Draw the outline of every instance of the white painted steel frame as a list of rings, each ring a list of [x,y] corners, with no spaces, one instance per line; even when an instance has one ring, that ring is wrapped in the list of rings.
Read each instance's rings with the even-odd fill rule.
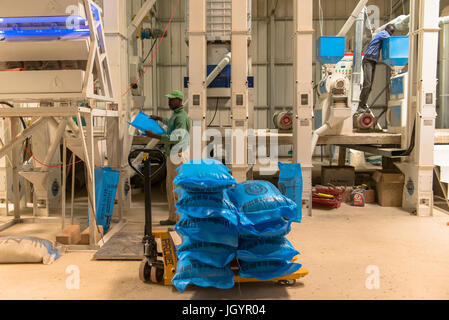
[[[419,216],[433,216],[433,182],[434,160],[434,149],[436,110],[437,67],[438,55],[439,27],[439,14],[440,0],[410,0],[410,41],[408,99],[408,124],[406,136],[411,137],[413,129],[416,122],[415,146],[412,154],[403,162],[397,165],[405,175],[405,184],[403,194],[403,208],[416,213]]]
[[[231,43],[232,60],[231,79],[231,98],[232,135],[232,173],[239,184],[247,180],[247,171],[249,170],[248,161],[248,137],[247,135],[249,116],[248,112],[249,108],[248,69],[248,34],[249,30],[248,19],[248,1],[236,0],[232,0],[232,20]]]
[[[189,39],[188,43],[189,47],[189,77],[188,92],[189,106],[188,113],[192,123],[191,129],[190,154],[191,159],[196,160],[203,158],[202,152],[205,146],[205,142],[202,138],[206,128],[207,96],[206,78],[207,72],[206,68],[207,64],[206,18],[206,0],[191,1],[189,8],[189,31],[188,35]]]
[[[312,143],[313,91],[313,0],[294,0],[294,8],[293,12],[294,18],[294,96],[294,105],[293,110],[294,114],[293,151],[293,163],[300,163],[302,167],[303,183],[303,209],[310,217],[312,213]]]

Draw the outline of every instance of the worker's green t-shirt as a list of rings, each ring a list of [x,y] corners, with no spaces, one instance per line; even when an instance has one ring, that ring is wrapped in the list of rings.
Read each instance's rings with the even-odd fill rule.
[[[165,150],[168,156],[170,154],[172,149],[176,144],[180,147],[176,149],[180,152],[189,149],[190,139],[190,125],[191,127],[190,119],[188,115],[185,111],[184,106],[173,111],[171,118],[162,120],[163,124],[167,126],[167,134],[162,135],[161,141],[165,144]],[[177,130],[180,130],[175,133],[173,137],[171,137],[172,133]]]

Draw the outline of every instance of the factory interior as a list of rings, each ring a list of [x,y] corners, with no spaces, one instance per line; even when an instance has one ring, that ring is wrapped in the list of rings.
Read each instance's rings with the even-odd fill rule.
[[[0,300],[448,300],[449,294],[449,0],[33,0],[0,0]]]

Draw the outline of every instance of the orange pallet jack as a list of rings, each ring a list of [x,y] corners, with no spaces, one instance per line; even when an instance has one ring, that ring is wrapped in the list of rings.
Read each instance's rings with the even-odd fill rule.
[[[172,285],[172,278],[176,275],[177,260],[176,247],[170,232],[174,231],[173,229],[152,231],[151,191],[151,177],[156,175],[150,173],[151,169],[150,155],[161,160],[166,158],[159,150],[138,149],[131,153],[128,160],[130,167],[140,176],[144,178],[145,208],[145,228],[143,240],[144,250],[144,258],[140,264],[139,273],[139,277],[143,282],[161,284],[168,286]],[[269,280],[268,282],[274,282],[280,285],[292,285],[299,279],[308,275],[309,271],[303,267],[295,273],[287,276]],[[133,166],[131,159],[133,156],[144,151],[144,172],[142,173]],[[234,262],[231,267],[235,274],[235,283],[262,282],[267,282],[252,278],[244,278],[238,275],[238,265]],[[156,239],[160,240],[161,248],[161,252],[158,252]],[[293,261],[297,260],[296,256]]]

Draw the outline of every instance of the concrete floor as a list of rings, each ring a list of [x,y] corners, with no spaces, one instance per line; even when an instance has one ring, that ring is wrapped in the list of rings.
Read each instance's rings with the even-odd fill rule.
[[[52,265],[0,265],[0,299],[296,299],[300,300],[309,299],[449,299],[449,225],[449,216],[439,211],[431,218],[418,218],[396,208],[382,208],[376,205],[359,208],[343,205],[340,209],[331,211],[313,210],[313,217],[305,217],[303,222],[294,226],[289,238],[302,255],[300,261],[311,273],[291,287],[282,287],[273,283],[237,284],[233,289],[225,291],[209,288],[189,287],[184,294],[178,293],[174,288],[142,283],[138,278],[139,261],[92,261],[93,252],[68,252]],[[17,225],[0,233],[0,235],[27,234],[52,239],[60,227],[58,223],[44,224]],[[166,217],[167,208],[160,190],[154,190],[154,222]],[[80,269],[80,290],[68,290],[65,283],[70,275],[66,273],[67,268],[74,265]],[[376,290],[367,289],[365,283],[370,275],[366,273],[368,266],[378,266],[380,273],[380,287]],[[134,210],[126,218],[131,222],[143,221],[143,203],[137,200]]]

